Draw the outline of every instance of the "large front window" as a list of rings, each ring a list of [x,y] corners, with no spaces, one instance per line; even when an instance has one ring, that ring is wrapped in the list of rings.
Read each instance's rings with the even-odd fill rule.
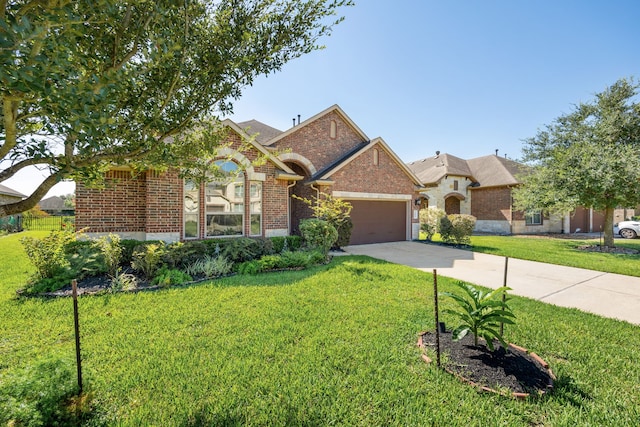
[[[245,181],[245,176],[236,163],[229,161],[217,161],[217,165],[220,173],[200,185],[191,180],[184,180],[183,210],[184,214],[184,239],[191,239],[212,237],[249,235],[254,236],[262,236],[262,197],[263,185],[261,181]]]
[[[184,184],[184,238],[197,238],[199,235],[199,187],[191,180],[186,180]]]
[[[239,235],[243,235],[244,213],[244,176],[235,163],[228,161],[219,161],[217,164],[221,172],[220,176],[213,179],[206,184],[205,189],[205,214],[206,228],[205,237],[209,237]]]

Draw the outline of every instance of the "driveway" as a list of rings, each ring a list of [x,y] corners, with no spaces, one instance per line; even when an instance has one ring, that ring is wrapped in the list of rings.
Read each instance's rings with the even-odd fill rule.
[[[559,306],[575,308],[603,316],[623,320],[640,325],[640,278],[616,274],[510,258],[508,262],[507,285],[512,288],[512,293]],[[393,242],[387,243],[351,246],[344,248],[347,253],[355,255],[365,255],[395,263],[402,264],[424,271],[431,272],[436,269],[438,275],[449,277],[495,289],[503,285],[505,266],[504,257],[416,242]]]

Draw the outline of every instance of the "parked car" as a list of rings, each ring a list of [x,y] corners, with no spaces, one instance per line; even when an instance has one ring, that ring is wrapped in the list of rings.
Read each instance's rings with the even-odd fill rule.
[[[614,234],[617,234],[624,238],[630,239],[637,238],[640,234],[640,221],[623,221],[614,225]]]

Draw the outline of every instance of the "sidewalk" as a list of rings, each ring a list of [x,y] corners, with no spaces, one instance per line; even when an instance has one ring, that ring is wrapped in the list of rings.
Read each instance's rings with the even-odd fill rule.
[[[603,316],[623,320],[640,325],[640,277],[635,277],[510,258],[508,262],[507,286],[511,287],[514,294],[565,307],[571,307]],[[436,268],[438,275],[457,279],[494,289],[503,285],[505,264],[504,257],[416,242],[392,242],[390,243],[350,246],[344,248],[347,253],[355,255],[365,255],[431,272]]]

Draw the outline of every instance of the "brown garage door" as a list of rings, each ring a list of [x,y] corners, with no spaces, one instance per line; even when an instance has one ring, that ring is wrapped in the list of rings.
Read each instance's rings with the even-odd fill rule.
[[[406,202],[392,201],[373,201],[351,200],[352,207],[351,218],[353,222],[353,228],[350,243],[352,245],[400,241],[406,240]]]

